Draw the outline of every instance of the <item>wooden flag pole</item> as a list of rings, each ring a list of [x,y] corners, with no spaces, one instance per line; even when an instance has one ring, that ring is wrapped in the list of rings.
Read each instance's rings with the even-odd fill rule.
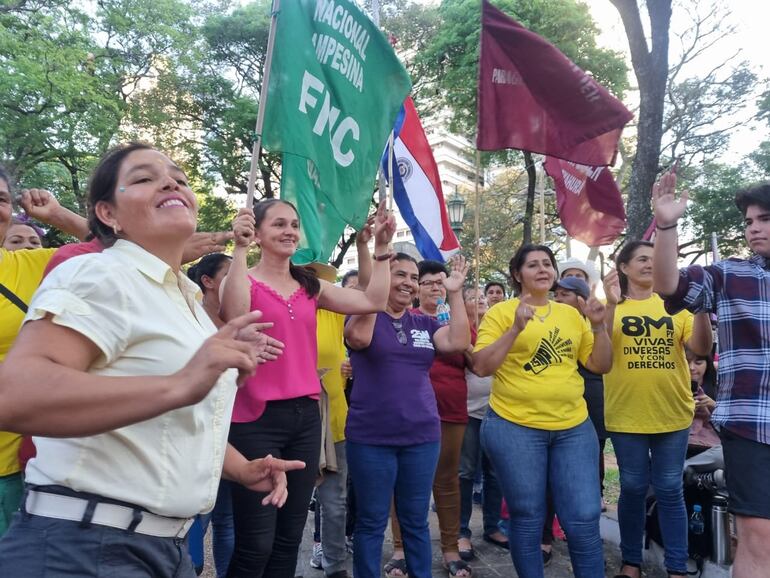
[[[277,17],[280,7],[280,0],[273,0],[269,33],[259,101],[258,112],[255,129],[255,139],[252,152],[249,177],[247,188],[246,208],[253,208],[256,179],[262,142],[262,133],[272,59],[275,41],[275,33]]]
[[[475,204],[474,213],[475,257],[475,274],[476,296],[475,319],[477,331],[479,324],[478,301],[481,284],[480,283],[480,173],[481,169],[480,152],[477,148],[475,158],[475,185],[474,204]]]

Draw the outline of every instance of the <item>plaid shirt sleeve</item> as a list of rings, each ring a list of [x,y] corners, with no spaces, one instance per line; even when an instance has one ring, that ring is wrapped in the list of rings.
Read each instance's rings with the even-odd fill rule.
[[[717,314],[719,354],[717,407],[712,416],[712,421],[716,427],[724,427],[739,436],[765,444],[770,444],[770,272],[767,259],[756,254],[750,260],[728,259],[707,267],[693,266],[681,270],[677,291],[664,299],[669,312],[686,308],[693,312],[707,311]]]

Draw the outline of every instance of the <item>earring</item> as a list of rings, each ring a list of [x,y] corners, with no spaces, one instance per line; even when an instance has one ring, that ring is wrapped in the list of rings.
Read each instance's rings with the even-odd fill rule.
[[[117,224],[113,224],[112,227],[114,235],[115,236],[117,237],[119,235],[120,229],[118,225]]]
[[[125,192],[126,189],[125,186],[120,186],[118,190],[120,192]]]

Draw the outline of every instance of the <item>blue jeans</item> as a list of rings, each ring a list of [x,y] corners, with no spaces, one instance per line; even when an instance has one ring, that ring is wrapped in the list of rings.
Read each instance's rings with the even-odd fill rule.
[[[498,524],[500,520],[502,497],[496,476],[488,458],[481,448],[480,431],[482,420],[477,418],[469,417],[463,440],[459,473],[460,481],[461,504],[460,525],[460,537],[470,538],[472,534],[469,525],[473,507],[472,496],[474,483],[479,463],[483,478],[482,510],[483,514],[483,535],[490,535],[498,531]]]
[[[347,453],[348,467],[355,492],[357,514],[354,535],[354,578],[381,578],[380,566],[384,536],[389,517],[391,500],[395,498],[395,506],[403,538],[405,555],[409,576],[413,578],[431,578],[432,555],[428,517],[432,484],[439,454],[439,441],[408,446],[378,446],[347,441]]]
[[[213,535],[212,539],[213,555],[217,578],[225,578],[234,551],[234,529],[231,486],[236,482],[221,479],[214,509],[210,514]]]
[[[344,440],[334,444],[338,469],[334,472],[325,470],[323,480],[317,487],[317,494],[316,517],[320,508],[321,533],[320,540],[323,550],[323,569],[326,576],[345,570],[347,556],[345,527],[346,517],[347,463]]]
[[[546,512],[546,487],[550,489],[561,524],[568,538],[568,545],[575,578],[604,578],[603,552],[599,524],[601,509],[601,498],[598,474],[598,441],[592,422],[587,418],[582,424],[566,430],[550,431],[520,426],[501,417],[490,409],[482,424],[481,431],[482,446],[492,462],[509,509],[510,515],[508,535],[512,560],[518,575],[527,578],[542,578],[544,574],[540,543]]]
[[[188,551],[183,541],[172,538],[159,538],[94,524],[84,526],[81,522],[42,517],[20,511],[14,514],[11,526],[0,542],[0,577],[47,578],[73,576],[83,578],[196,578]]]
[[[646,496],[651,483],[656,496],[659,520],[665,551],[665,564],[669,573],[686,574],[688,554],[687,541],[688,520],[683,494],[683,468],[687,447],[689,428],[669,433],[651,434],[610,433],[619,468],[621,489],[618,507],[618,516],[621,538],[621,550],[623,561],[641,565],[646,506]]]

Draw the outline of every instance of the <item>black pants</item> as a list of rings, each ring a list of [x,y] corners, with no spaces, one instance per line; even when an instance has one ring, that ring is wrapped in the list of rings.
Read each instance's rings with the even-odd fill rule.
[[[231,424],[229,442],[248,459],[262,458],[269,454],[277,458],[305,461],[306,469],[288,473],[288,499],[283,507],[262,506],[261,502],[266,494],[249,490],[237,484],[233,485],[233,509],[235,532],[235,547],[227,578],[293,578],[311,496],[318,471],[321,439],[321,427],[318,401],[307,397],[269,402],[263,415],[254,422]]]

